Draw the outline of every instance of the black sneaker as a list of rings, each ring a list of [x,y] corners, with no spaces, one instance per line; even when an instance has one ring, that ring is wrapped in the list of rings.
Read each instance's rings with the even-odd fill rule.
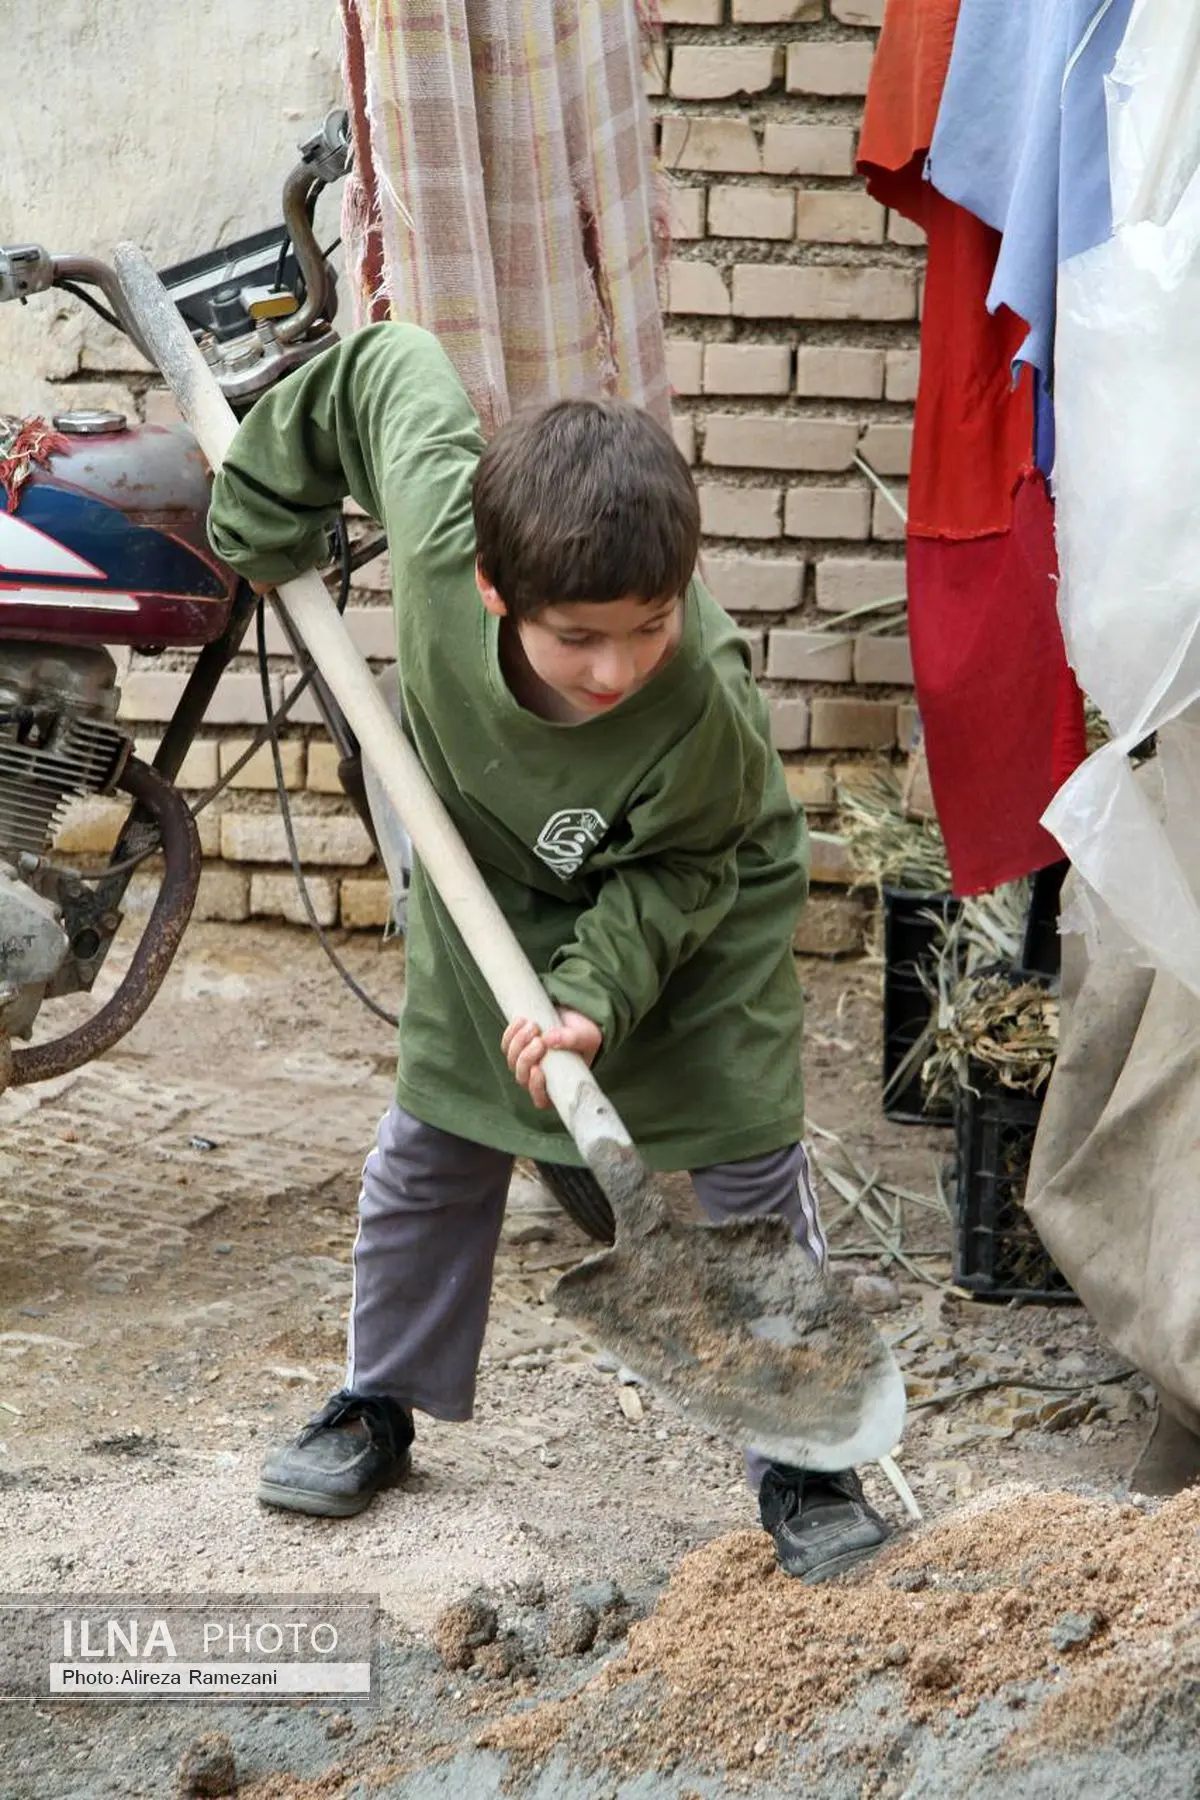
[[[319,1516],[346,1517],[363,1511],[377,1492],[403,1479],[411,1468],[410,1447],[414,1438],[413,1418],[399,1403],[385,1396],[359,1396],[342,1389],[304,1426],[293,1442],[271,1453],[263,1468],[257,1497],[267,1505]]]
[[[773,1538],[778,1562],[784,1572],[811,1585],[840,1574],[875,1552],[890,1533],[884,1520],[866,1500],[859,1478],[852,1470],[833,1474],[810,1472],[774,1464],[765,1469],[759,1492],[761,1525]]]

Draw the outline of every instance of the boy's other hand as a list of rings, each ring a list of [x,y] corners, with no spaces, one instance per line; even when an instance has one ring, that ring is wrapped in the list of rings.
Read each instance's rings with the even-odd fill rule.
[[[602,1031],[593,1021],[572,1009],[562,1008],[559,1012],[560,1025],[545,1032],[532,1021],[518,1019],[511,1022],[502,1036],[502,1050],[518,1084],[528,1091],[535,1106],[545,1110],[550,1104],[542,1062],[547,1050],[566,1050],[578,1054],[590,1065],[602,1046]]]

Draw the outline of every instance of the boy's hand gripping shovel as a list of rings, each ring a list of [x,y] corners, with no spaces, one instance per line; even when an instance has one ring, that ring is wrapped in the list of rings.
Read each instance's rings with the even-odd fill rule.
[[[837,1470],[887,1456],[901,1436],[905,1413],[905,1385],[890,1352],[871,1324],[845,1301],[776,1220],[716,1227],[687,1219],[672,1198],[672,1184],[651,1178],[620,1120],[581,1058],[550,1051],[544,1065],[550,1099],[611,1203],[617,1230],[615,1247],[588,1259],[558,1280],[553,1302],[698,1424],[782,1462],[815,1470]],[[523,1016],[549,1029],[558,1021],[555,1009],[477,870],[417,757],[400,730],[316,571],[283,584],[278,601],[334,694],[496,1000],[503,1021]],[[237,427],[234,416],[169,296],[140,249],[123,244],[114,260],[130,310],[211,466],[219,467]]]

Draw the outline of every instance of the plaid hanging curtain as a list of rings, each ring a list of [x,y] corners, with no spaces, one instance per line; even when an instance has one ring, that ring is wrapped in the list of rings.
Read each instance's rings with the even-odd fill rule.
[[[563,396],[615,393],[670,421],[657,269],[665,237],[641,67],[643,22],[632,0],[369,0],[341,0],[356,163],[345,197],[343,228],[358,320],[393,317],[415,321],[436,334],[454,362],[488,434],[521,406]]]

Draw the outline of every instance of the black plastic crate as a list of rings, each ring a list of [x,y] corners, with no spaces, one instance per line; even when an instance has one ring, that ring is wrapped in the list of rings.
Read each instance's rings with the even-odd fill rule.
[[[933,1008],[929,990],[921,978],[922,972],[932,981],[936,964],[937,920],[951,920],[959,910],[959,902],[947,892],[918,892],[888,888],[883,889],[884,982],[883,1005],[883,1111],[887,1118],[898,1123],[951,1124],[954,1111],[948,1102],[926,1103],[918,1066],[913,1067],[901,1082],[894,1081],[908,1054],[929,1026]]]
[[[1061,938],[1059,932],[1060,895],[1064,880],[1070,866],[1067,861],[1060,861],[1037,872],[1032,879],[1029,906],[1020,965],[1021,972],[1049,979],[1056,979],[1061,971]]]
[[[956,1219],[955,1282],[981,1298],[1068,1301],[1076,1299],[1072,1289],[1047,1252],[1025,1210],[1024,1199],[1034,1141],[1042,1111],[1043,1097],[1006,1089],[973,1065],[969,1075],[974,1092],[960,1089],[955,1111],[956,1149]]]

